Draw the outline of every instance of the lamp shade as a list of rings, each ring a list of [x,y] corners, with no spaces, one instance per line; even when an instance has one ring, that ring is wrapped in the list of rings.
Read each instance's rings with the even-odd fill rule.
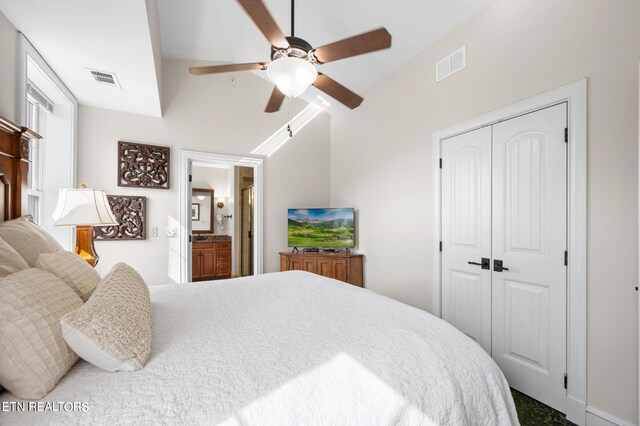
[[[306,60],[294,57],[284,56],[268,64],[267,73],[269,78],[278,88],[285,95],[291,97],[296,97],[302,94],[315,80],[318,74],[315,66]]]
[[[56,226],[71,225],[94,225],[99,226],[114,225],[118,225],[117,219],[113,215],[105,191],[87,188],[79,189],[60,189],[56,207],[53,214],[53,218]]]

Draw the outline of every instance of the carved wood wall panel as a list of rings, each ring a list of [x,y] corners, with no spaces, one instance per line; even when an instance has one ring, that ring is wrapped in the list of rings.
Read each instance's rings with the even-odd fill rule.
[[[146,197],[142,196],[129,196],[107,195],[108,200],[113,213],[120,226],[113,226],[93,227],[95,240],[142,240],[146,239],[145,219],[146,217]]]
[[[120,141],[118,144],[118,186],[125,187],[141,187],[150,188],[169,189],[170,185],[170,148],[166,147],[134,143],[124,142]]]

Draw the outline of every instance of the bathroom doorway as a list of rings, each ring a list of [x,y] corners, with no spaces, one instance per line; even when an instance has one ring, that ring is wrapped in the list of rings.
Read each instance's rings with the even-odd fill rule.
[[[181,274],[184,281],[204,281],[234,278],[262,273],[261,213],[262,160],[188,151],[181,151],[181,169],[185,178],[181,180],[181,229],[185,232],[180,234]]]
[[[232,245],[234,237],[233,215],[228,206],[233,203],[234,173],[234,166],[204,163],[194,163],[192,169],[191,212],[192,248],[192,281],[202,281],[232,278]]]

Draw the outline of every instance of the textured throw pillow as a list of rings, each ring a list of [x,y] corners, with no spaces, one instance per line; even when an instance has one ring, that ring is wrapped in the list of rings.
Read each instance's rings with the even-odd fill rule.
[[[0,279],[0,384],[17,397],[28,399],[39,399],[46,395],[74,364],[79,357],[68,347],[63,338],[59,322],[62,316],[82,306],[82,301],[70,288],[54,275],[38,269],[30,268]]]
[[[69,252],[54,252],[52,253],[43,253],[39,255],[35,266],[40,269],[47,271],[55,275],[73,289],[84,302],[88,300],[98,284],[101,278],[97,271],[90,266],[87,262],[75,253]]]
[[[29,266],[26,262],[10,245],[0,238],[0,278],[2,278],[28,268]]]
[[[132,371],[140,369],[144,366],[150,354],[151,344],[151,307],[148,287],[138,273],[128,265],[119,263],[102,279],[89,299],[81,308],[62,317],[60,322],[64,338],[70,347],[82,358],[96,366],[108,371]]]
[[[14,249],[27,263],[30,267],[35,267],[36,262],[39,254],[60,251],[64,251],[63,247],[50,235],[43,229],[34,223],[31,216],[27,215],[17,219],[0,223],[0,237]]]

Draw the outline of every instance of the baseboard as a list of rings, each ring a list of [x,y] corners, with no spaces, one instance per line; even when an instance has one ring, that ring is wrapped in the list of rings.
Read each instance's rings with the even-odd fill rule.
[[[599,409],[592,406],[587,405],[586,410],[586,426],[636,426],[635,424],[619,418]]]
[[[571,396],[567,396],[566,415],[566,419],[579,426],[586,426],[586,403]]]

